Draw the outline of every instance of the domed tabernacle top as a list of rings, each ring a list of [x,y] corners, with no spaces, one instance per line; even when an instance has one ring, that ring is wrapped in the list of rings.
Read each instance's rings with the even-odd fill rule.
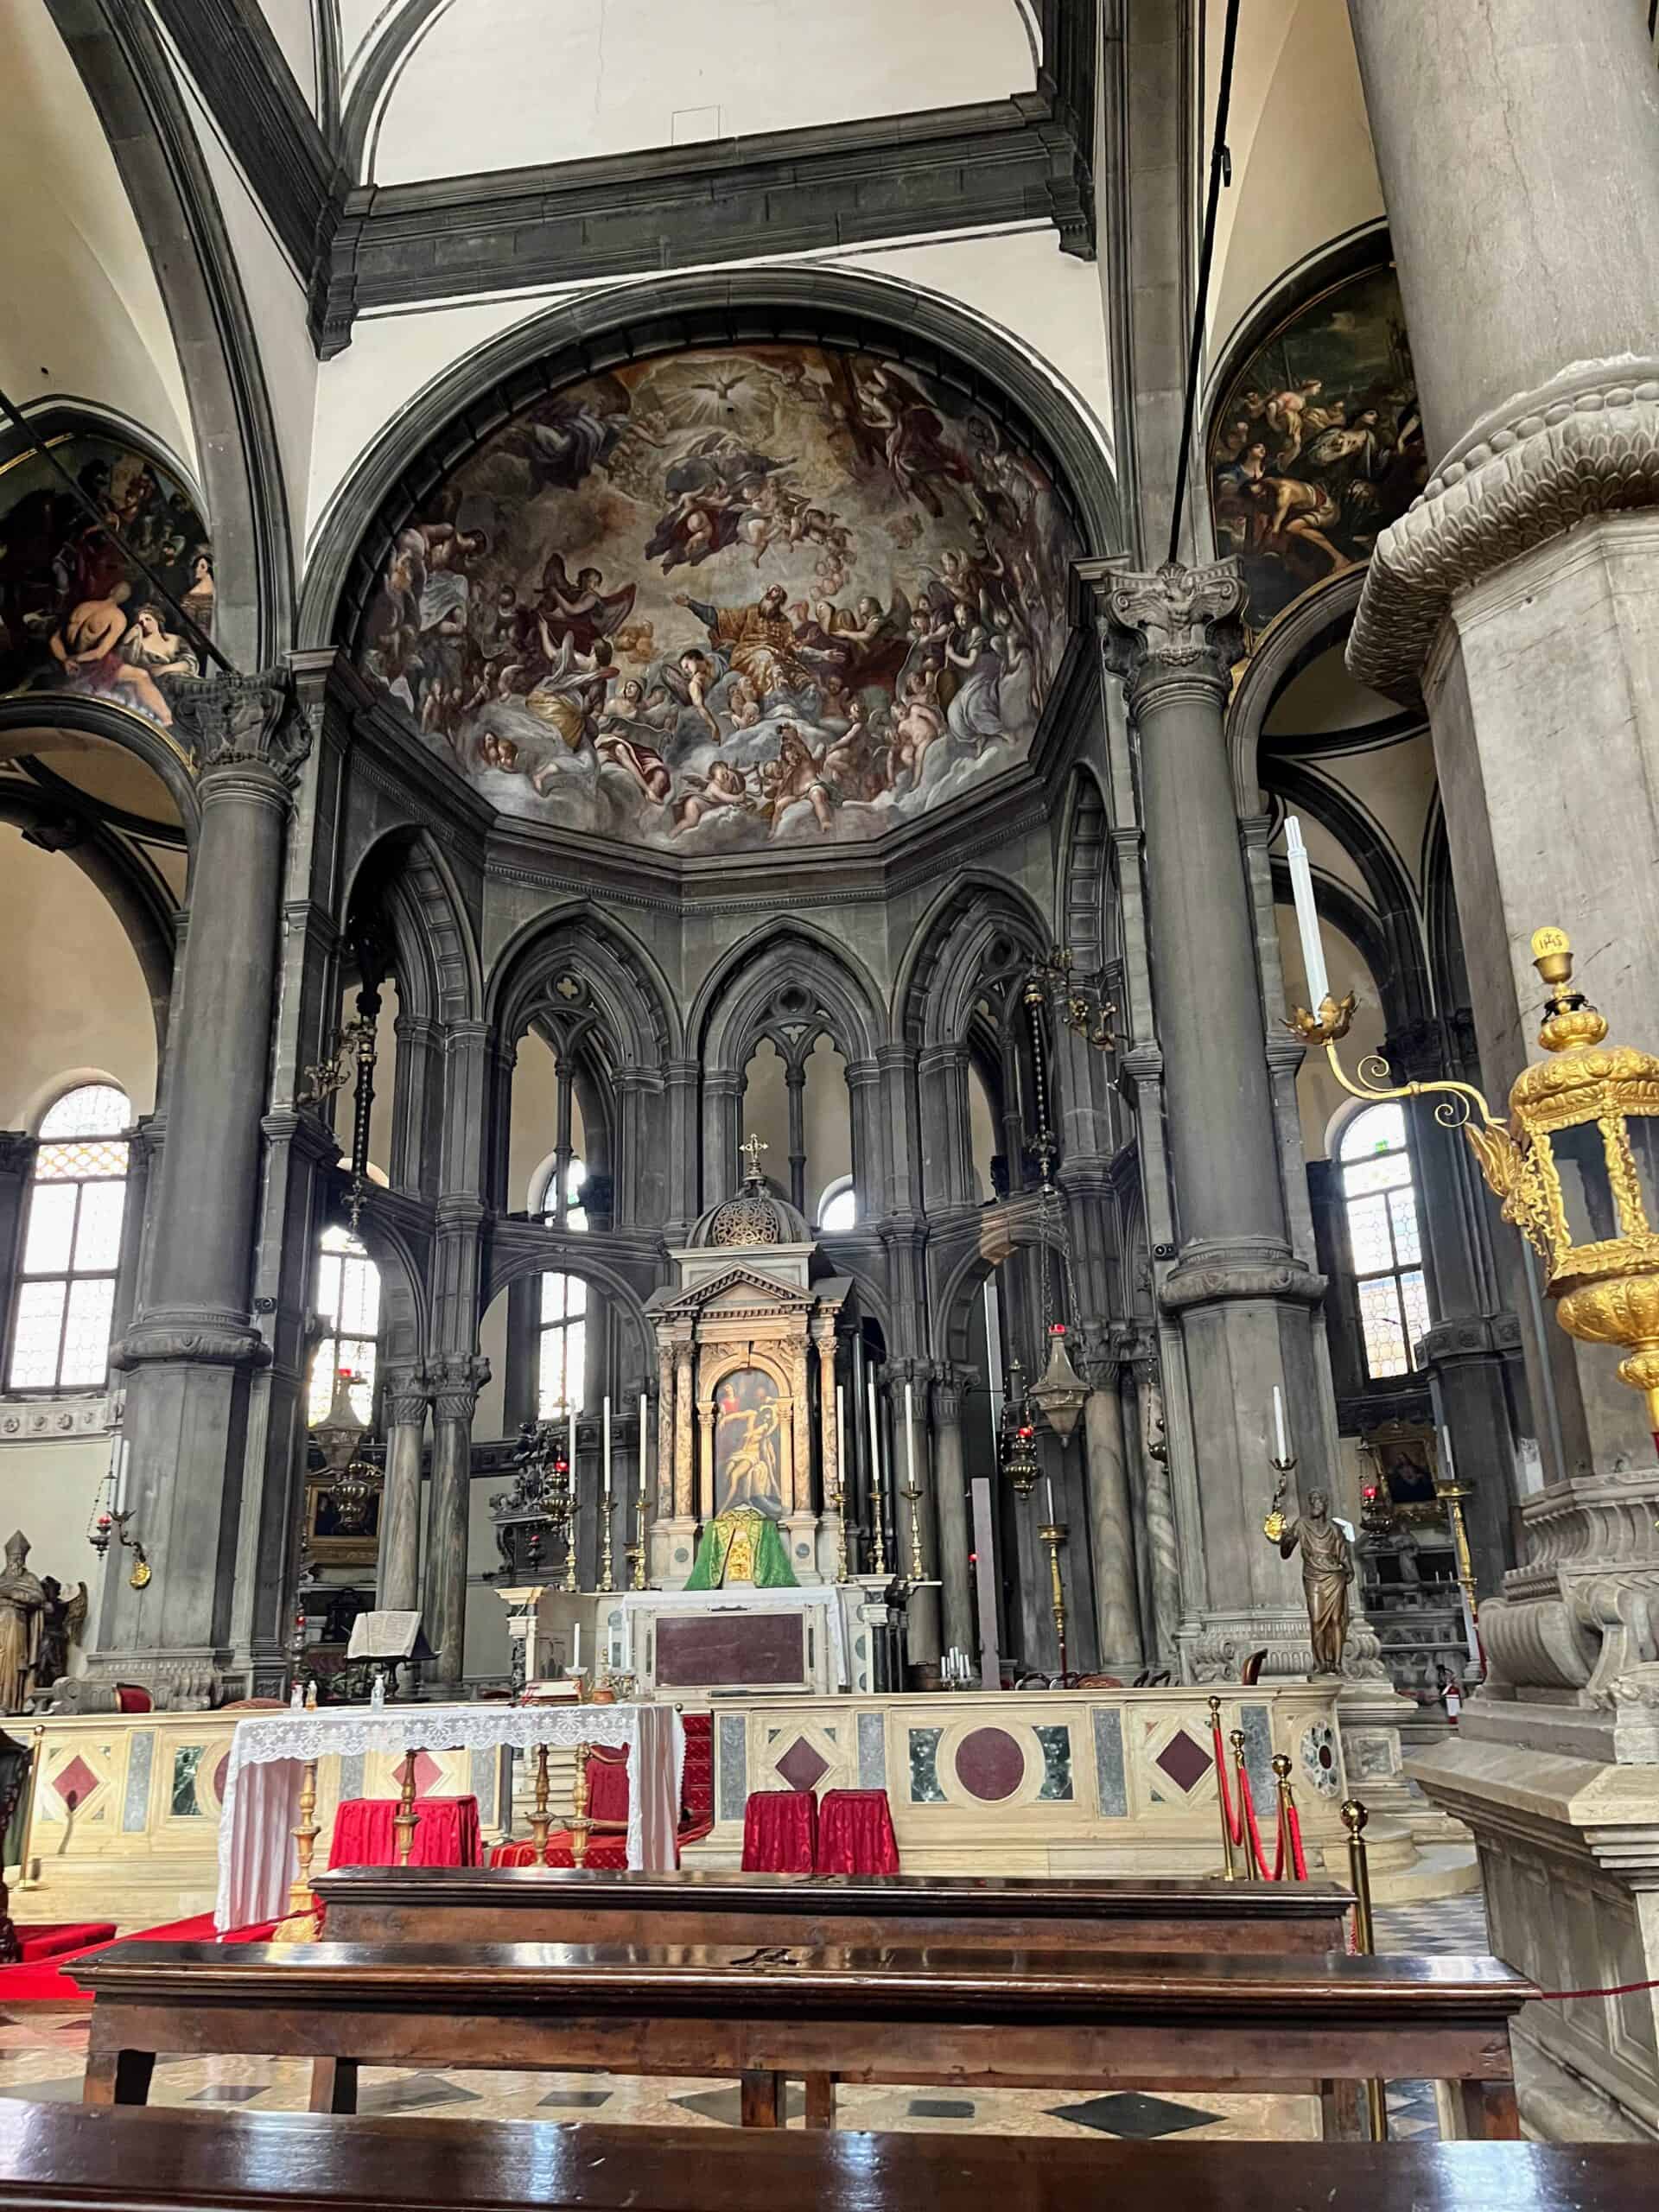
[[[764,1147],[753,1138],[742,1147],[747,1159],[742,1191],[713,1207],[700,1218],[692,1235],[691,1244],[696,1248],[742,1249],[810,1243],[812,1234],[802,1212],[771,1190],[760,1167],[759,1154]]]

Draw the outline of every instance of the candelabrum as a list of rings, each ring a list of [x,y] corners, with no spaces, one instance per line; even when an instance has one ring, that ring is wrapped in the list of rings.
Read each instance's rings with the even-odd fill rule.
[[[909,1505],[910,1578],[912,1583],[919,1585],[925,1576],[918,1509],[923,1492],[912,1479],[901,1492]]]
[[[1039,1534],[1048,1552],[1051,1587],[1051,1607],[1057,1635],[1059,1665],[1059,1685],[1064,1687],[1069,1671],[1066,1629],[1067,1610],[1059,1559],[1061,1548],[1068,1541],[1068,1525],[1052,1521],[1041,1526]]]
[[[836,1521],[837,1554],[836,1580],[838,1585],[845,1585],[850,1579],[849,1560],[845,1510],[845,1493],[841,1484],[837,1470],[837,1478],[830,1501]]]
[[[609,1493],[601,1493],[600,1503],[601,1554],[601,1572],[596,1587],[602,1593],[614,1592],[613,1541],[613,1498]]]
[[[643,1591],[648,1586],[646,1571],[649,1510],[646,1497],[643,1491],[639,1496],[636,1512],[635,1541],[626,1554],[629,1572],[628,1586],[634,1591]]]
[[[888,1571],[882,1495],[879,1467],[873,1472],[871,1489],[871,1509],[874,1552],[873,1563],[874,1572],[877,1576],[885,1578]]]
[[[1269,1463],[1278,1478],[1270,1509],[1263,1522],[1263,1531],[1268,1541],[1276,1543],[1282,1539],[1287,1524],[1283,1502],[1298,1464],[1296,1457],[1293,1454],[1283,1459],[1269,1455]]]
[[[100,1559],[106,1554],[112,1535],[120,1545],[135,1553],[135,1561],[129,1576],[130,1587],[142,1591],[151,1580],[151,1570],[145,1547],[136,1536],[128,1534],[127,1524],[132,1517],[130,1510],[106,1510],[98,1514],[87,1537]]]
[[[1478,1624],[1478,1600],[1463,1502],[1471,1494],[1471,1487],[1452,1475],[1452,1479],[1436,1483],[1436,1498],[1444,1503],[1451,1529],[1458,1566],[1458,1576],[1467,1601],[1471,1625]]]

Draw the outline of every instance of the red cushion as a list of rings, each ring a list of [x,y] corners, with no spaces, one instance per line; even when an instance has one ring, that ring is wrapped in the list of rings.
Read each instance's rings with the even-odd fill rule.
[[[590,1834],[584,1864],[589,1869],[610,1871],[626,1869],[626,1836],[614,1834]],[[545,1863],[550,1867],[569,1868],[575,1865],[569,1832],[564,1830],[550,1834]]]
[[[590,1756],[587,1768],[589,1790],[588,1818],[594,1821],[626,1823],[629,1816],[629,1797],[627,1754],[625,1747],[619,1755],[607,1754],[596,1747]]]
[[[153,1710],[153,1701],[150,1693],[142,1687],[118,1684],[115,1687],[118,1711],[122,1713],[145,1713]]]

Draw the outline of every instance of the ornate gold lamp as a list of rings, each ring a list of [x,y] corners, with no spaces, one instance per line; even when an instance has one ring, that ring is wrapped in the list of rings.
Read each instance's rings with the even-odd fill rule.
[[[1287,1026],[1307,1043],[1322,1046],[1335,1079],[1351,1094],[1370,1102],[1444,1094],[1434,1112],[1446,1127],[1462,1127],[1506,1219],[1520,1230],[1547,1263],[1546,1286],[1563,1328],[1579,1340],[1622,1347],[1619,1379],[1646,1395],[1650,1430],[1659,1448],[1659,1058],[1633,1047],[1607,1045],[1607,1021],[1573,986],[1570,940],[1560,928],[1542,927],[1532,937],[1533,963],[1548,989],[1539,1041],[1548,1057],[1523,1069],[1511,1089],[1508,1123],[1497,1120],[1478,1088],[1447,1079],[1389,1085],[1388,1064],[1374,1055],[1361,1061],[1357,1083],[1344,1071],[1335,1048],[1350,1027],[1355,999],[1334,1000],[1327,988],[1306,857],[1294,819],[1287,823],[1294,887],[1315,1013],[1294,1007]]]

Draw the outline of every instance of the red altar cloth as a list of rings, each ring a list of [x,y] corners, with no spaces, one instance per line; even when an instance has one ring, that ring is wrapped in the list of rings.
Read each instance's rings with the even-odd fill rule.
[[[417,1820],[408,1863],[417,1866],[477,1866],[480,1859],[480,1829],[476,1796],[466,1796],[454,1798],[425,1797],[416,1800]],[[340,1804],[330,1846],[328,1866],[392,1866],[397,1862],[397,1837],[392,1825],[398,1801],[351,1799]]]
[[[741,1869],[746,1872],[812,1872],[817,1849],[817,1802],[811,1792],[790,1789],[753,1793],[747,1798]]]
[[[838,1789],[825,1792],[820,1808],[816,1871],[822,1873],[893,1875],[900,1872],[899,1858],[886,1789]]]

